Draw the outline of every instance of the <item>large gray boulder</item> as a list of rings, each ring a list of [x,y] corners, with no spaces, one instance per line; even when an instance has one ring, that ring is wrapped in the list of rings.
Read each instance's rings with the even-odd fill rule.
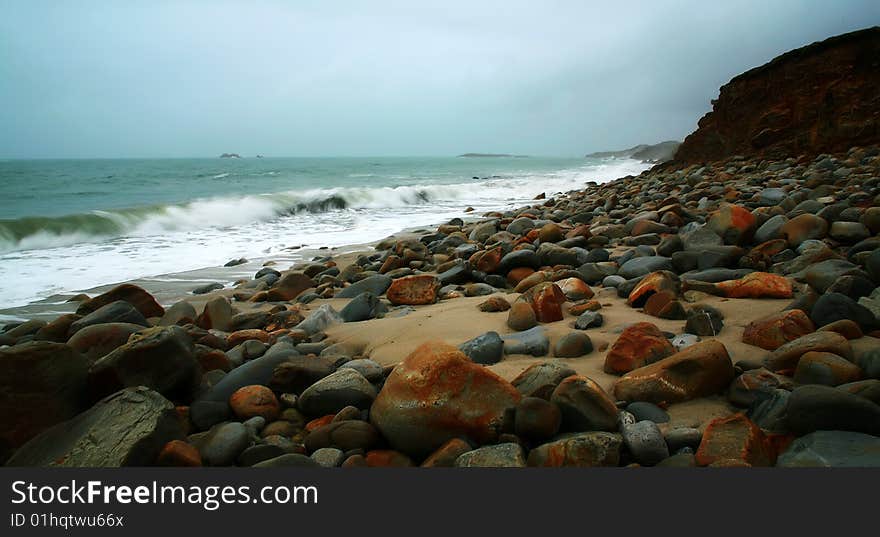
[[[182,438],[183,432],[174,405],[157,392],[144,387],[124,389],[100,401],[90,409],[65,422],[60,423],[38,435],[21,447],[6,464],[9,466],[115,467],[152,465],[162,447],[171,440]]]

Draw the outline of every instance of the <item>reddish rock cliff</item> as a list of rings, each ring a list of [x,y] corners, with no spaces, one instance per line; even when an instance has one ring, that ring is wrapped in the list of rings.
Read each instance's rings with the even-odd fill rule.
[[[827,39],[786,53],[761,66],[737,76],[721,88],[718,99],[713,101],[713,109],[699,121],[697,130],[686,138],[675,155],[676,163],[687,164],[716,161],[733,155],[785,157],[804,154],[813,155],[826,152],[845,151],[853,146],[880,143],[880,27],[873,27]]]

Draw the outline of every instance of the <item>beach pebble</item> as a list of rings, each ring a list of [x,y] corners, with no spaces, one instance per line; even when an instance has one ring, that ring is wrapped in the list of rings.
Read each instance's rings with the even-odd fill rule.
[[[485,446],[462,454],[455,460],[455,467],[525,467],[525,453],[523,449],[519,444],[513,443],[503,443],[498,445]]]
[[[491,331],[460,344],[459,349],[475,363],[486,365],[497,363],[502,359],[504,350],[504,342],[497,332]]]
[[[557,405],[560,409],[562,417],[562,430],[572,432],[597,430],[612,431],[617,430],[617,420],[618,410],[612,398],[593,380],[585,376],[573,375],[562,380],[552,393],[550,402]]]
[[[589,336],[582,332],[569,332],[558,339],[554,346],[554,356],[562,358],[575,358],[583,356],[593,351],[593,344]]]
[[[656,424],[652,421],[645,420],[632,424],[624,425],[621,431],[624,444],[627,448],[635,461],[644,466],[653,466],[669,456],[668,446]]]
[[[342,368],[316,382],[300,394],[298,402],[299,409],[308,416],[321,416],[334,413],[349,405],[359,408],[368,408],[376,396],[376,390],[364,376],[354,369],[350,368]]]

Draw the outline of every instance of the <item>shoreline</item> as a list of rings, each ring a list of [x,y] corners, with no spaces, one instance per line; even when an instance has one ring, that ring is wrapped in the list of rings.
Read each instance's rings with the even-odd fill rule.
[[[843,398],[867,399],[880,413],[880,383],[873,365],[880,353],[880,302],[873,259],[880,254],[880,207],[862,188],[878,190],[879,148],[860,148],[833,157],[754,161],[733,159],[705,166],[663,167],[539,199],[526,206],[405,230],[377,242],[334,249],[307,249],[255,279],[264,258],[226,269],[247,277],[239,285],[199,295],[151,293],[149,288],[104,286],[93,300],[64,306],[67,314],[47,325],[23,323],[31,332],[8,330],[6,351],[25,348],[45,329],[101,317],[89,338],[60,336],[91,356],[87,369],[92,400],[133,389],[127,378],[179,409],[185,432],[174,445],[206,465],[226,465],[240,459],[215,458],[213,439],[223,430],[261,417],[257,439],[247,444],[278,455],[257,464],[312,460],[321,448],[338,449],[352,465],[424,465],[442,455],[447,426],[473,450],[494,452],[492,465],[543,466],[560,462],[544,452],[573,439],[616,446],[606,460],[563,460],[564,465],[712,465],[768,466],[782,459],[805,427],[785,421],[785,408],[818,384]],[[138,334],[191,341],[197,350],[191,357],[155,350],[114,325],[139,317],[132,304],[144,311]],[[536,411],[526,403],[564,413],[552,433],[514,429],[504,416]],[[356,449],[325,437],[337,422],[369,430],[370,441]],[[639,452],[626,432],[635,421],[662,443],[664,456]],[[170,360],[191,364],[197,372],[198,388],[185,378],[168,377],[157,364]],[[852,424],[809,423],[808,428],[870,432],[873,418],[860,417]],[[796,365],[816,349],[828,363],[809,370]],[[434,396],[411,390],[408,381],[425,374]],[[13,463],[41,460],[30,443],[17,453]],[[489,425],[463,418],[478,411],[493,417]],[[173,465],[183,462],[176,450],[159,461]],[[821,407],[805,408],[796,415],[821,416]],[[759,438],[760,449],[737,444]],[[548,385],[529,389],[533,377]],[[565,372],[558,378],[543,378],[550,371]],[[713,427],[736,432],[714,436]],[[128,308],[121,318],[110,305]],[[858,312],[855,323],[840,311]],[[826,219],[849,223],[831,227]],[[113,375],[96,376],[107,367]]]

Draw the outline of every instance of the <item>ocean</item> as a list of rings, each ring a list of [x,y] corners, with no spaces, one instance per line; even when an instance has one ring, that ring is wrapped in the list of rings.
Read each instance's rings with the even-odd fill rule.
[[[406,229],[523,205],[540,193],[553,194],[583,187],[587,181],[603,182],[649,168],[640,161],[611,159],[482,157],[384,158],[271,158],[0,160],[0,312],[0,318],[16,318],[15,309],[32,303],[60,303],[70,295],[103,285],[132,280],[188,284],[247,275],[264,260],[277,258],[291,263],[317,248],[365,244]],[[215,270],[230,260],[244,257],[252,262],[226,272]]]

